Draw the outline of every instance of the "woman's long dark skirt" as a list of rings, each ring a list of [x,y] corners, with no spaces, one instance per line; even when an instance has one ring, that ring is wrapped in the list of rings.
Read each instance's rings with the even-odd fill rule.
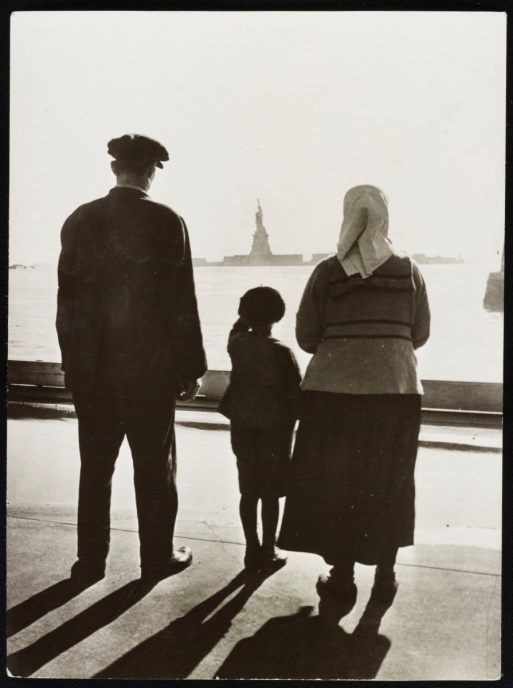
[[[392,548],[413,545],[415,512],[414,507],[415,496],[414,473],[420,424],[420,395],[353,395],[308,391],[304,395],[304,403],[295,444],[282,526],[278,544],[285,549],[320,554],[330,564],[351,560],[366,564],[377,564]]]

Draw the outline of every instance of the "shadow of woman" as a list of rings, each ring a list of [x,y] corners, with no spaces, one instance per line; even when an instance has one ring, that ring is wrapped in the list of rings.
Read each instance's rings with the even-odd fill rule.
[[[174,620],[162,630],[131,650],[94,676],[94,678],[129,678],[134,679],[185,678],[215,646],[228,630],[234,617],[239,613],[251,596],[264,581],[267,576],[262,575],[249,578],[242,572],[221,589],[192,609],[182,617]],[[227,597],[241,587],[240,591],[213,615],[208,618]]]
[[[312,615],[313,607],[303,607],[294,615],[273,618],[264,624],[253,637],[241,640],[234,648],[216,674],[214,678],[227,679],[243,678],[252,679],[374,679],[391,645],[390,640],[378,632],[381,619],[388,607],[377,603],[371,598],[354,632],[350,635],[335,623],[326,624],[321,617]]]

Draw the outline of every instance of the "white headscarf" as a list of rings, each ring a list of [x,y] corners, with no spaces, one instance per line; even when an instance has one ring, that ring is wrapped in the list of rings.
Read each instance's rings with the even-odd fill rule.
[[[394,253],[392,246],[387,237],[388,233],[388,213],[386,197],[379,188],[369,185],[359,185],[348,190],[344,198],[344,216],[337,248],[337,258],[348,275],[359,273],[363,278],[367,278]]]

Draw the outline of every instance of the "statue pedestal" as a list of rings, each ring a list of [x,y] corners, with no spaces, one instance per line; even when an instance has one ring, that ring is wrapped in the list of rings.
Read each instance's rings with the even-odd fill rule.
[[[489,274],[483,305],[486,310],[497,312],[504,312],[504,276],[503,272],[493,272]]]

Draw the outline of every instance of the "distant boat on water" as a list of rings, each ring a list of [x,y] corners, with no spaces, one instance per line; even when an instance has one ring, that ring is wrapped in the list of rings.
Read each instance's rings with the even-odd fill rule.
[[[486,289],[483,304],[485,309],[492,312],[504,312],[504,250],[503,248],[501,263],[501,269],[497,272],[491,272],[488,277]]]
[[[412,254],[412,258],[419,264],[460,264],[465,263],[461,256],[455,257],[450,257],[438,255],[434,256],[429,256],[425,254],[421,253]]]

